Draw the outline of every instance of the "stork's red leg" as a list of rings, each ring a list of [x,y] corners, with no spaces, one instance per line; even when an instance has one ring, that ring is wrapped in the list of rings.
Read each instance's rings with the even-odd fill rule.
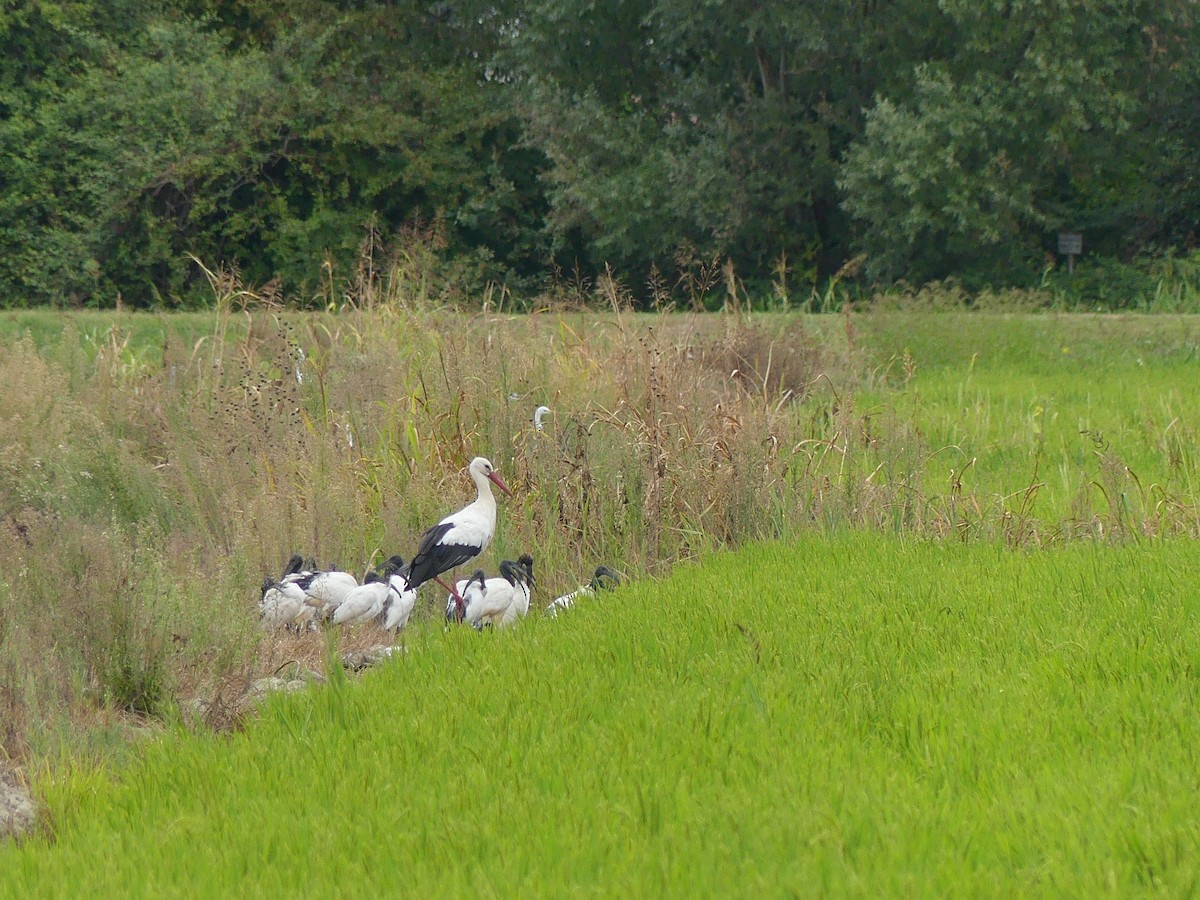
[[[465,602],[454,587],[447,585],[437,576],[434,577],[435,582],[448,591],[455,600],[457,616],[457,621],[462,622],[465,617]]]

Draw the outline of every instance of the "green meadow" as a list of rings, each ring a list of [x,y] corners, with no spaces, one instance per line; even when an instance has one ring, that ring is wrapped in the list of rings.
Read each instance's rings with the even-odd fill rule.
[[[961,545],[856,532],[753,546],[680,568],[667,579],[635,583],[554,619],[533,617],[518,631],[480,634],[423,627],[409,636],[406,656],[351,682],[276,700],[242,732],[222,737],[168,732],[117,778],[80,774],[47,784],[51,832],[7,853],[0,871],[0,891],[8,896],[337,896],[345,894],[521,895],[1188,896],[1200,888],[1200,826],[1194,803],[1200,766],[1200,631],[1195,601],[1196,553],[1189,540],[1012,552],[995,543]]]
[[[0,895],[338,895],[351,892],[465,894],[1189,895],[1199,890],[1196,575],[1200,317],[874,308],[837,314],[661,315],[548,309],[526,315],[464,314],[386,304],[331,316],[222,306],[210,315],[8,313],[0,323],[0,406],[0,722],[0,751],[45,802],[39,833],[0,852]],[[536,558],[534,608],[520,629],[497,634],[442,630],[440,596],[424,594],[397,659],[358,678],[327,662],[331,654],[383,640],[374,630],[266,635],[255,620],[259,585],[295,551],[358,571],[396,551],[409,556],[422,529],[470,498],[462,466],[483,452],[513,488],[482,566],[528,551]],[[224,715],[254,680],[290,665],[327,674],[329,684],[270,701],[258,716]],[[626,584],[554,620],[539,611],[602,562],[621,568]],[[540,404],[553,409],[542,432],[530,420]]]
[[[887,360],[887,385],[858,394],[859,405],[873,415],[911,427],[913,440],[929,461],[924,484],[964,490],[987,509],[969,509],[964,520],[978,526],[1008,515],[1030,521],[1030,527],[1044,536],[1107,529],[1129,532],[1180,529],[1195,533],[1196,451],[1200,406],[1193,382],[1200,369],[1200,318],[1189,316],[987,315],[983,316],[896,315],[875,317],[862,329],[876,359]]]

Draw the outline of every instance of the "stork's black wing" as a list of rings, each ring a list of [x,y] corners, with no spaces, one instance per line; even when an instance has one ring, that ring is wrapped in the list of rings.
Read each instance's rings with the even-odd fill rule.
[[[441,543],[441,539],[454,527],[454,523],[442,523],[427,530],[422,537],[421,543],[409,566],[407,579],[410,588],[414,589],[437,576],[466,562],[478,555],[481,549],[478,545]]]

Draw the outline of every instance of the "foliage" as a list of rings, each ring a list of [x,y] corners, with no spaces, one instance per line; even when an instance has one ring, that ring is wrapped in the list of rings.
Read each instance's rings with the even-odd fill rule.
[[[881,91],[868,114],[863,138],[850,151],[841,178],[848,210],[863,223],[862,242],[871,275],[919,282],[958,273],[980,282],[1033,284],[1044,267],[1056,229],[1085,232],[1091,251],[1110,256],[1128,252],[1144,239],[1146,221],[1165,225],[1160,208],[1164,178],[1191,157],[1174,139],[1149,125],[1177,103],[1175,88],[1196,97],[1193,77],[1195,44],[1182,37],[1197,27],[1193,4],[1126,2],[1081,5],[1065,0],[1047,3],[942,3],[959,39],[946,57],[917,64],[911,89],[896,96]]]
[[[666,270],[679,252],[728,258],[739,272],[752,274],[761,285],[775,260],[786,258],[810,286],[821,272],[832,273],[848,255],[848,236],[833,183],[839,159],[861,127],[861,110],[874,90],[894,82],[909,60],[931,51],[946,37],[941,14],[916,5],[841,3],[685,4],[665,0],[622,5],[614,16],[585,3],[513,3],[507,14],[521,26],[504,29],[499,59],[522,92],[531,136],[550,156],[550,226],[559,251],[579,254],[593,269],[606,260],[638,282],[654,264]]]
[[[478,258],[476,281],[530,271],[538,200],[516,190],[537,176],[537,156],[515,145],[519,131],[491,85],[478,79],[455,53],[453,29],[418,9],[342,11],[333,3],[311,3],[300,17],[284,17],[249,41],[162,7],[146,6],[130,20],[109,19],[88,5],[84,25],[56,20],[45,29],[70,37],[90,25],[87,64],[69,78],[40,77],[12,88],[10,114],[0,119],[0,155],[8,161],[0,204],[0,225],[17,251],[0,259],[0,291],[18,301],[112,302],[118,296],[136,305],[194,302],[204,277],[187,256],[234,265],[258,285],[279,278],[305,303],[318,298],[323,283],[349,278],[367,222],[388,235],[404,226],[438,219],[446,224],[448,255]]]
[[[292,306],[336,307],[355,280],[364,237],[392,246],[429,231],[440,292],[458,302],[498,290],[532,305],[539,279],[622,282],[632,301],[656,307],[818,304],[834,285],[958,279],[967,289],[1037,285],[1054,262],[1054,231],[1082,231],[1091,254],[1123,264],[1193,247],[1199,190],[1195,109],[1200,92],[1194,3],[1117,0],[1090,5],[1060,0],[876,4],[862,0],[705,4],[644,0],[601,7],[585,2],[352,3],[306,0],[281,8],[261,0],[157,0],[153,3],[21,0],[0,10],[0,33],[12,51],[0,65],[0,298],[4,304],[185,306],[206,300],[204,270],[227,269]],[[699,266],[717,273],[703,292],[694,290]]]

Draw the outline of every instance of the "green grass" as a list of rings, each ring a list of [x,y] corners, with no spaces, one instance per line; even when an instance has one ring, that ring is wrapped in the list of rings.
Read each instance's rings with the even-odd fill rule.
[[[1200,422],[1200,400],[1189,385],[1200,371],[1200,316],[1161,316],[942,314],[870,315],[859,320],[862,344],[887,372],[887,378],[856,396],[857,409],[884,422],[909,424],[929,468],[924,484],[929,495],[943,495],[955,474],[963,477],[963,490],[994,510],[978,517],[993,520],[1007,497],[1010,509],[1030,484],[1040,485],[1027,512],[1050,534],[1084,524],[1094,516],[1106,517],[1108,527],[1136,531],[1194,524],[1198,482],[1195,453]]]
[[[114,780],[88,772],[45,782],[55,837],[2,852],[0,893],[9,896],[334,896],[353,893],[514,896],[599,895],[1183,896],[1200,890],[1200,825],[1194,805],[1200,768],[1200,649],[1194,544],[1186,541],[1012,552],[993,544],[947,545],[859,532],[714,555],[661,581],[641,581],[554,620],[532,618],[515,633],[481,634],[425,628],[409,636],[410,655],[360,680],[274,701],[245,732],[225,737],[172,734],[146,747],[143,760]]]
[[[29,309],[0,311],[0,340],[6,342],[27,334],[37,347],[50,351],[61,342],[65,331],[72,330],[78,334],[81,345],[94,355],[102,349],[118,349],[132,367],[161,366],[164,341],[175,341],[190,350],[201,339],[212,334],[220,325],[220,318],[214,313],[167,313]],[[227,322],[232,337],[245,337],[246,318],[234,316]]]

